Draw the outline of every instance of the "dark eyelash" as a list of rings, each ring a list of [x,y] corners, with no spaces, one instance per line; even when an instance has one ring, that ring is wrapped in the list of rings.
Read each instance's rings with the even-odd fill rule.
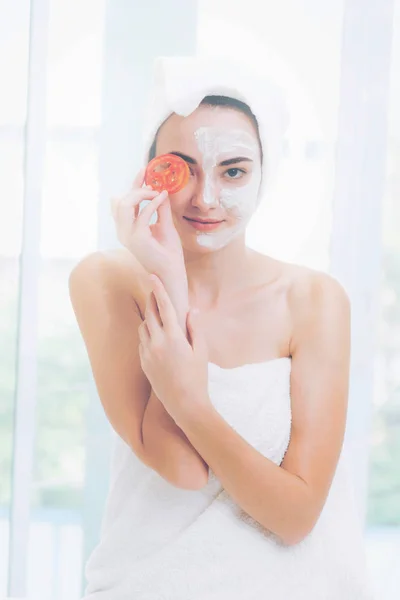
[[[234,170],[243,173],[243,174],[247,174],[247,171],[243,169],[235,167],[231,167],[225,171],[225,173],[229,173],[227,172]],[[191,175],[195,175],[195,173],[194,169],[190,166],[189,165],[189,170]]]
[[[233,170],[241,172],[244,174],[248,173],[247,172],[246,170],[240,168],[234,167],[232,167],[228,169],[224,172],[227,173],[228,173],[228,172]]]

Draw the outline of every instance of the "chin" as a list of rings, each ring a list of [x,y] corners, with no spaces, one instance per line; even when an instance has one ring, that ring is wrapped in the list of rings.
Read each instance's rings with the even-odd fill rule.
[[[187,251],[196,254],[206,254],[215,252],[228,246],[240,237],[243,233],[242,229],[238,230],[235,228],[227,229],[223,232],[219,232],[218,234],[200,234],[194,239],[187,239],[187,237],[181,237],[182,245]]]
[[[210,240],[209,245],[203,245],[196,240],[197,239],[192,239],[188,240],[188,239],[181,238],[182,246],[184,250],[193,254],[207,254],[213,252],[218,249],[216,246],[217,245]]]

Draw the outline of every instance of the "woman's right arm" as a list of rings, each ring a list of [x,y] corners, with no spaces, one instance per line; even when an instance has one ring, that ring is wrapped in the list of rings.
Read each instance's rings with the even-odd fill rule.
[[[106,415],[117,434],[127,443],[142,462],[156,471],[165,479],[177,487],[188,489],[200,489],[205,483],[205,463],[181,430],[166,412],[161,402],[154,394],[150,384],[141,367],[138,348],[139,344],[138,328],[142,320],[134,298],[126,282],[126,268],[105,253],[97,252],[87,256],[76,265],[69,277],[70,298],[87,351],[98,393]],[[146,412],[146,425],[143,429],[143,420]],[[134,276],[134,271],[130,269],[130,277]]]

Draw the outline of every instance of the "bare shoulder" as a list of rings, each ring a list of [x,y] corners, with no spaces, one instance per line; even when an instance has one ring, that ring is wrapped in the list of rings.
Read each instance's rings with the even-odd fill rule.
[[[268,271],[271,275],[267,288],[272,288],[278,292],[277,303],[285,309],[283,313],[288,326],[288,338],[289,352],[292,357],[297,349],[310,345],[312,336],[320,336],[323,330],[331,339],[335,333],[342,334],[342,338],[349,337],[350,319],[350,299],[343,285],[331,274],[305,266],[274,259],[270,257],[263,257],[261,265],[264,272]]]
[[[343,285],[331,274],[308,267],[300,265],[287,264],[287,275],[291,285],[288,287],[289,295],[294,307],[304,304],[304,299],[307,303],[314,298],[315,300],[322,295],[326,294],[330,295],[333,294],[337,297],[341,297],[343,301],[349,300],[348,295]]]
[[[350,298],[345,288],[335,277],[328,273],[300,265],[289,265],[287,272],[288,282],[287,291],[288,305],[292,320],[292,329],[293,335],[291,343],[291,351],[295,349],[297,344],[301,343],[306,338],[310,336],[311,332],[316,332],[327,325],[331,328],[341,328],[346,331],[350,328],[351,308]]]
[[[333,276],[325,272],[305,266],[280,260],[262,255],[260,273],[270,272],[270,279],[268,284],[272,283],[280,290],[284,292],[292,309],[309,307],[309,302],[314,298],[315,300],[323,294],[333,295],[341,297],[344,302],[349,299],[346,291],[342,284]]]
[[[104,289],[130,293],[135,299],[140,279],[144,274],[144,270],[138,261],[128,250],[122,249],[111,249],[103,251],[97,251],[84,256],[74,267],[71,272],[69,277],[70,287],[75,283],[77,288],[88,283],[101,286]]]

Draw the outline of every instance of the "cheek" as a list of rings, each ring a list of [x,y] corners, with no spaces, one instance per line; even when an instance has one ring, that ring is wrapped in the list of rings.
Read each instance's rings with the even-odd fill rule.
[[[235,188],[237,189],[225,188],[221,189],[220,195],[220,199],[222,206],[234,216],[243,218],[249,212],[250,208],[250,204],[247,192],[247,186],[243,186],[243,188]]]
[[[177,192],[173,194],[169,194],[170,202],[171,200],[171,205],[175,207],[184,204],[191,196],[193,192],[193,184],[190,178],[189,181],[184,188]]]
[[[242,219],[246,218],[252,215],[256,209],[259,201],[258,196],[258,191],[260,183],[260,177],[258,173],[253,172],[251,179],[247,184],[239,187],[227,186],[223,187],[220,192],[220,200],[225,209],[231,213],[236,217]]]
[[[183,189],[178,192],[174,194],[169,195],[171,202],[172,209],[173,208],[179,209],[178,208],[186,205],[191,199],[196,192],[197,180],[196,176],[191,175],[187,183]]]

